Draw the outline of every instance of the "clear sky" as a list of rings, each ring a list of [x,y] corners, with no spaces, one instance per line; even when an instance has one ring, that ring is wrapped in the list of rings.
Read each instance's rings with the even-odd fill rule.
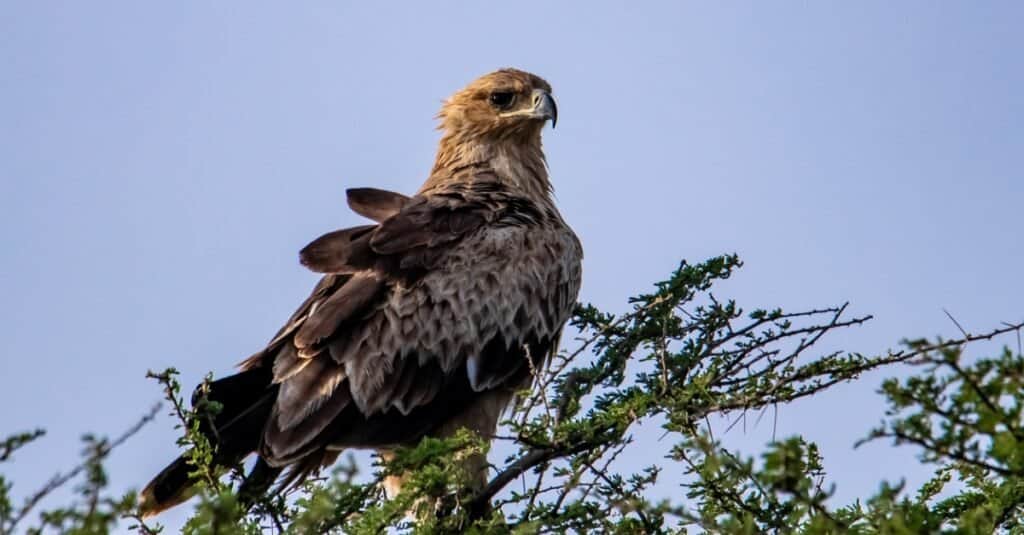
[[[558,128],[544,136],[559,205],[585,244],[584,300],[615,310],[685,258],[695,261],[720,253],[738,251],[747,264],[725,288],[744,305],[796,308],[851,302],[852,312],[875,314],[871,324],[832,339],[847,349],[871,353],[895,346],[902,337],[957,334],[943,307],[971,331],[1024,319],[1021,277],[1024,192],[1024,4],[1017,2],[649,2],[400,3],[342,2],[35,2],[0,3],[0,430],[3,434],[42,425],[50,434],[3,467],[21,496],[76,461],[82,432],[120,433],[160,396],[145,370],[176,366],[189,386],[210,370],[221,375],[268,340],[316,280],[297,263],[297,250],[323,232],[361,222],[344,207],[344,188],[370,186],[410,192],[427,176],[438,136],[433,117],[442,99],[480,74],[508,65],[528,69],[550,80],[561,110]],[[853,450],[852,444],[883,416],[876,390],[885,372],[779,411],[778,435],[801,431],[820,444],[841,503],[872,492],[880,478],[922,480],[930,471],[914,463],[912,451],[879,444]],[[114,488],[137,487],[176,454],[171,421],[163,417],[119,450],[110,463]],[[749,452],[772,437],[770,423],[731,432]]]

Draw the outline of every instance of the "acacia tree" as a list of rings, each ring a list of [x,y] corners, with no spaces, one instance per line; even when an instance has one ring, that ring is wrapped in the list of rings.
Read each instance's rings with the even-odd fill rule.
[[[685,262],[649,293],[630,298],[630,313],[611,315],[588,305],[578,306],[571,323],[578,335],[543,369],[534,370],[535,387],[522,395],[495,439],[512,452],[500,460],[493,457],[492,477],[483,489],[471,490],[459,459],[488,450],[490,444],[466,432],[447,439],[428,439],[370,467],[357,467],[351,459],[318,480],[262,497],[239,496],[236,491],[241,466],[225,475],[211,468],[212,447],[199,431],[199,422],[219,409],[198,390],[190,408],[184,403],[174,369],[150,375],[160,383],[183,433],[178,443],[189,451],[199,485],[194,514],[183,530],[189,533],[379,533],[390,528],[420,533],[470,532],[479,533],[615,532],[620,533],[989,533],[1024,529],[1024,362],[1018,341],[1022,324],[1007,324],[982,335],[966,333],[958,340],[909,340],[901,350],[878,355],[819,351],[819,341],[830,332],[864,323],[870,317],[849,317],[845,305],[797,312],[776,309],[745,312],[735,301],[716,298],[712,287],[741,266],[736,256],[720,256],[694,266]],[[935,476],[916,490],[883,482],[874,497],[852,504],[832,504],[823,461],[815,445],[798,436],[769,443],[759,458],[744,457],[720,444],[710,423],[715,416],[734,417],[815,395],[870,370],[899,363],[911,364],[913,373],[906,380],[887,379],[879,392],[890,406],[880,427],[865,431],[864,441],[885,440],[917,449],[921,461],[935,467]],[[105,533],[117,526],[154,534],[163,528],[136,517],[133,492],[117,497],[108,491],[102,463],[114,449],[152,418],[155,410],[115,441],[86,436],[85,460],[79,467],[60,475],[16,505],[11,498],[12,482],[0,478],[0,533],[33,532]],[[660,426],[664,434],[657,456],[646,448],[641,456],[652,463],[642,470],[622,472],[616,460],[630,455],[635,431],[641,424]],[[1015,332],[1018,348],[968,362],[962,352],[967,344]],[[80,481],[78,499],[64,508],[35,511],[42,497],[70,481]],[[13,435],[0,445],[0,462],[9,462],[14,452],[42,435],[42,430]],[[406,473],[408,482],[397,498],[385,500],[380,484],[385,476]],[[678,490],[669,496],[652,488],[660,481]]]

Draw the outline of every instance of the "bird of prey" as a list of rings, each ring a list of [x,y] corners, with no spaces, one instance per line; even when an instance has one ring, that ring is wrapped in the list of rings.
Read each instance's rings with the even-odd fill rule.
[[[556,349],[563,326],[571,314],[581,283],[582,244],[554,206],[540,132],[548,119],[554,127],[558,112],[548,83],[537,75],[506,68],[481,77],[445,101],[438,117],[443,132],[431,174],[413,196],[369,188],[347,190],[349,208],[374,223],[331,232],[314,240],[299,253],[302,265],[324,275],[306,300],[265,348],[241,363],[239,373],[211,382],[207,396],[223,408],[201,426],[216,446],[215,464],[232,467],[254,452],[259,456],[243,488],[295,483],[329,465],[347,448],[371,448],[385,455],[396,447],[415,444],[424,436],[445,436],[466,427],[486,437],[493,436],[500,415],[518,391],[530,387],[532,375]],[[163,469],[141,493],[141,510],[149,516],[184,501],[189,495],[191,466],[184,455]],[[474,485],[485,483],[484,462],[478,462]],[[401,477],[385,482],[390,495],[398,491]]]

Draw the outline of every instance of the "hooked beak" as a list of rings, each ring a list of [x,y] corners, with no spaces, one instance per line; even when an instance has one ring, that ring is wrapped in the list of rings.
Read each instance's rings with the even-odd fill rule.
[[[552,123],[552,128],[554,128],[557,122],[557,106],[553,97],[547,92],[539,89],[535,89],[532,94],[533,108],[533,115],[544,120],[550,119]]]
[[[547,92],[540,89],[534,89],[531,96],[532,108],[523,109],[502,114],[501,117],[527,117],[533,119],[538,119],[542,121],[551,120],[553,129],[557,121],[557,108],[554,98]]]

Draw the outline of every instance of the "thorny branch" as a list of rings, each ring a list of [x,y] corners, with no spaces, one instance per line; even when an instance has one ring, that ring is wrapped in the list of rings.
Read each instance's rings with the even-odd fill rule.
[[[740,262],[734,257],[720,257],[699,265],[684,264],[651,293],[633,298],[630,312],[612,316],[585,305],[578,307],[571,324],[579,332],[571,349],[531,366],[534,388],[521,394],[501,436],[516,449],[481,487],[466,487],[447,471],[464,452],[480,452],[480,440],[428,439],[382,465],[368,482],[356,483],[352,475],[308,483],[295,506],[280,495],[229,521],[258,529],[304,532],[378,533],[397,525],[412,508],[431,513],[417,517],[417,529],[447,532],[490,526],[502,532],[668,532],[667,518],[711,532],[782,532],[793,522],[817,522],[828,534],[853,525],[847,510],[829,510],[823,472],[816,460],[816,448],[786,441],[769,446],[764,470],[722,448],[711,434],[711,415],[727,415],[735,426],[751,409],[761,411],[816,394],[873,369],[897,363],[950,365],[980,409],[992,413],[1013,433],[1020,431],[1015,412],[1001,411],[999,392],[993,393],[984,370],[929,355],[1015,331],[1019,335],[1024,323],[1010,323],[981,335],[963,331],[961,339],[908,344],[908,349],[875,356],[817,349],[827,333],[865,323],[871,316],[848,317],[848,305],[795,312],[759,310],[746,314],[732,301],[720,299],[708,291],[715,280],[727,278]],[[988,460],[972,443],[962,447],[896,428],[875,434],[917,444],[962,468],[1018,478],[1024,469]],[[632,443],[632,433],[639,424],[660,426],[672,444],[652,456],[653,465],[639,472],[620,474],[620,456]],[[649,491],[666,463],[656,460],[659,454],[678,464],[697,514],[682,502],[653,503]],[[172,370],[156,375],[184,432],[181,445],[200,451],[197,412],[186,409]],[[199,484],[203,487],[199,508],[215,516],[231,508],[231,486],[219,483],[220,472],[207,470]],[[978,424],[978,414],[953,411],[914,390],[901,397],[963,429]],[[412,482],[395,501],[382,500],[378,485],[386,475],[397,473]],[[1009,501],[993,508],[1002,524],[1022,502]],[[102,457],[142,426],[142,422],[123,437],[95,451]],[[16,441],[0,444],[0,461],[8,458],[19,445]],[[86,468],[80,467],[46,485],[55,489]],[[204,455],[195,454],[197,470],[204,470]],[[726,529],[720,519],[727,517],[740,523]],[[154,533],[137,518],[139,531]],[[510,484],[521,478],[521,493]],[[29,510],[41,497],[26,504]]]
[[[668,296],[661,294],[617,318],[596,318],[582,326],[591,333],[578,339],[579,345],[556,361],[537,382],[539,388],[555,388],[553,408],[547,404],[547,396],[534,396],[533,401],[517,408],[518,441],[531,447],[494,476],[474,499],[474,505],[490,499],[516,478],[536,469],[546,473],[560,460],[583,459],[600,447],[622,439],[633,424],[666,413],[666,406],[687,414],[687,420],[670,426],[678,432],[692,429],[692,423],[715,413],[763,408],[813,395],[841,382],[852,380],[864,372],[892,364],[911,361],[927,352],[987,339],[1021,329],[1024,324],[1010,324],[980,335],[965,334],[962,338],[869,358],[835,351],[802,364],[798,360],[829,331],[862,324],[872,317],[843,318],[847,305],[793,313],[769,312],[752,314],[753,322],[736,327],[731,321],[741,314],[731,303],[723,304],[711,298],[712,305],[698,306],[692,313],[684,306],[694,294]],[[575,423],[569,418],[587,395],[607,400],[612,394],[597,387],[621,369],[612,357],[603,365],[580,366],[578,358],[588,349],[601,356],[632,357],[637,361],[650,360],[633,355],[642,346],[651,348],[655,363],[647,402],[633,408],[624,422],[604,429],[600,440],[589,442],[594,435],[561,435],[560,428]],[[554,429],[539,436],[527,424],[539,398],[544,400],[545,421],[555,423]],[[674,384],[684,380],[703,385],[698,389],[665,389],[669,377]],[[634,399],[624,395],[600,408],[624,407]],[[828,316],[824,322],[794,327],[791,322]],[[645,340],[635,334],[650,325],[657,330]],[[573,487],[588,488],[577,473],[564,481],[574,480]],[[689,323],[670,320],[671,313],[680,313]],[[786,350],[779,343],[796,338],[794,346]],[[820,504],[807,504],[829,519]],[[601,411],[591,411],[588,416],[599,416]]]
[[[162,403],[157,403],[133,425],[111,442],[101,441],[92,450],[89,456],[81,463],[72,469],[64,473],[59,473],[52,477],[44,486],[28,497],[20,509],[0,529],[0,533],[6,534],[13,533],[16,526],[48,495],[60,488],[109,455],[111,451],[120,446],[137,433],[147,424],[151,422],[162,407]]]

